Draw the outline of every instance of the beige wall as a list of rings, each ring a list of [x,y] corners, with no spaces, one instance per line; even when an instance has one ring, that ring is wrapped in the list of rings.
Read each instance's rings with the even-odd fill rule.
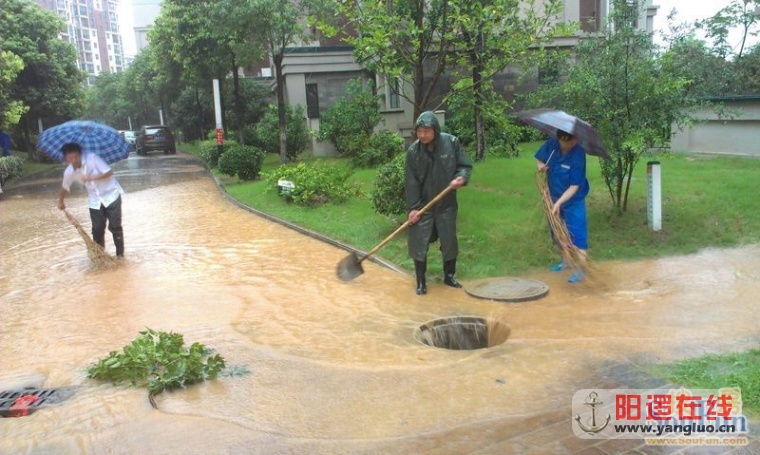
[[[702,109],[697,115],[701,122],[683,130],[677,130],[674,125],[675,134],[671,140],[671,149],[676,152],[705,153],[731,154],[760,156],[760,96],[755,99],[737,99],[724,101],[724,106],[738,114],[735,119],[721,120],[712,110]]]
[[[285,77],[285,92],[286,102],[291,105],[301,105],[305,111],[307,106],[306,85],[310,83],[316,83],[320,89],[320,98],[327,87],[331,78],[336,81],[367,77],[363,67],[354,60],[352,50],[324,50],[319,52],[308,51],[302,52],[291,52],[286,55],[283,61],[283,73]],[[399,108],[391,109],[388,104],[388,92],[384,80],[377,80],[377,91],[381,96],[381,112],[384,118],[384,122],[377,126],[378,130],[385,129],[396,132],[407,139],[411,136],[413,105],[402,97]],[[317,156],[335,155],[336,151],[332,143],[328,141],[319,142],[316,138],[311,138],[310,151]],[[320,123],[319,118],[304,118],[307,128],[318,131]],[[324,104],[320,100],[320,108],[323,110],[330,106]]]

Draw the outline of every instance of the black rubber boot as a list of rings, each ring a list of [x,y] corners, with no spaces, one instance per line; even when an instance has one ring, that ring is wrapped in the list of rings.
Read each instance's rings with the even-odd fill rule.
[[[463,286],[457,282],[454,278],[454,274],[456,273],[456,259],[452,260],[446,261],[444,263],[444,284],[451,287],[456,288],[460,288]]]
[[[425,272],[426,274],[426,261],[414,261],[415,266],[416,280],[417,285],[416,292],[417,295],[422,295],[427,294]]]
[[[123,234],[121,233],[114,233],[113,236],[116,252],[116,256],[120,258],[124,258],[124,241]]]

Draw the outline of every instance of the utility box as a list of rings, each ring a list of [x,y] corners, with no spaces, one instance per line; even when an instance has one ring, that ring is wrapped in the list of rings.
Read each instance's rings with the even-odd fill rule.
[[[660,231],[662,227],[662,205],[661,182],[661,171],[660,162],[656,161],[651,161],[647,163],[647,190],[648,226],[654,231]]]

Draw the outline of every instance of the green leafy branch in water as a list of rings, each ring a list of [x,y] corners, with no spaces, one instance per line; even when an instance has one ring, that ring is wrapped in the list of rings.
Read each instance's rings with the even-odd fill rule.
[[[101,359],[87,370],[87,377],[112,381],[115,385],[127,382],[134,386],[146,387],[150,390],[149,399],[153,407],[157,408],[154,397],[165,390],[181,387],[208,379],[215,379],[225,367],[225,361],[219,354],[213,355],[214,351],[197,342],[192,344],[189,348],[184,346],[184,340],[182,334],[159,332],[148,328],[140,332],[140,336],[123,348],[123,352],[112,351],[106,358]]]

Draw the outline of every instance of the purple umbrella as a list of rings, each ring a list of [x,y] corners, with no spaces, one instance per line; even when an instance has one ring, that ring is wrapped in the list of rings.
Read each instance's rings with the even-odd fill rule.
[[[602,142],[598,134],[590,124],[561,110],[539,109],[518,112],[516,116],[525,123],[536,128],[549,136],[556,138],[557,131],[561,130],[573,135],[578,139],[586,154],[597,156],[606,159],[611,159]]]

